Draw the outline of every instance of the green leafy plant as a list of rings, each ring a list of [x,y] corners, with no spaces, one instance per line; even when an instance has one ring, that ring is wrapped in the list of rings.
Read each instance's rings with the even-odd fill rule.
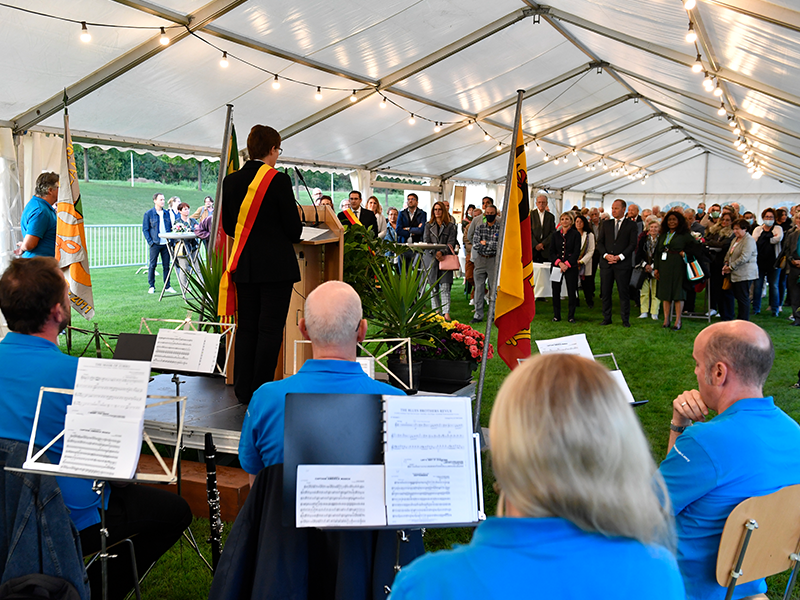
[[[213,252],[206,262],[198,261],[197,269],[188,274],[186,304],[189,309],[197,315],[198,320],[209,322],[220,322],[217,310],[218,306],[220,282],[225,268],[225,261],[221,252]]]

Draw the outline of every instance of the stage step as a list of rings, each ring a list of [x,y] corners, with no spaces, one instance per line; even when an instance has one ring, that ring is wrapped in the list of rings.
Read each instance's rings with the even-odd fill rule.
[[[239,511],[243,506],[250,489],[248,473],[239,468],[217,466],[217,479],[220,498],[220,509],[222,521],[233,522]],[[209,506],[207,500],[206,469],[205,463],[183,460],[181,464],[182,474],[182,495],[188,502],[194,515],[205,518],[209,518]],[[163,471],[154,456],[141,454],[139,462],[139,472],[146,473],[163,473]],[[177,494],[177,484],[166,485],[151,484],[157,487]],[[171,467],[171,459],[165,459],[166,464]]]

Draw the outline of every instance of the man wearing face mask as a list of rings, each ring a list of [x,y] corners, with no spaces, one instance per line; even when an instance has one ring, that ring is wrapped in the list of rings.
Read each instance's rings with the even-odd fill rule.
[[[497,208],[491,204],[487,204],[485,208],[485,222],[477,225],[473,238],[473,250],[475,266],[474,272],[475,288],[475,311],[472,323],[482,321],[484,317],[484,287],[488,280],[490,295],[492,291],[492,286],[494,282],[494,277],[500,229],[500,223],[497,219]]]
[[[713,204],[710,208],[708,213],[704,216],[701,222],[704,228],[708,229],[712,225],[716,224],[721,214],[721,208],[719,204]]]

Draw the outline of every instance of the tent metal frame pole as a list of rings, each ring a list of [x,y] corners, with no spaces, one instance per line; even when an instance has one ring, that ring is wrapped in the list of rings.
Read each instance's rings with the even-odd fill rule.
[[[502,264],[502,252],[505,234],[506,221],[503,221],[498,240],[498,250],[495,257],[496,261],[489,298],[484,344],[476,395],[475,410],[473,417],[473,432],[480,433],[480,414],[485,378],[491,332],[493,322],[497,292],[497,285]],[[518,90],[516,110],[514,122],[514,135],[509,154],[509,163],[501,214],[506,215],[510,196],[511,187],[514,183],[513,178],[516,155],[515,150],[517,143],[517,133],[520,129],[521,112],[524,90]]]
[[[222,184],[227,171],[228,159],[231,147],[231,132],[233,105],[227,104],[220,162],[219,172],[212,219],[212,229],[209,237],[210,241],[207,247],[207,256],[210,262],[215,249],[218,229],[221,216],[222,202]]]

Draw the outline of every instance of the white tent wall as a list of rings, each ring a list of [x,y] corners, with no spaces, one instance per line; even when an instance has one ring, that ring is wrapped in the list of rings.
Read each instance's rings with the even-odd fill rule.
[[[63,148],[63,137],[37,132],[30,132],[19,137],[19,142],[17,155],[19,170],[21,174],[21,194],[25,205],[33,194],[36,180],[42,172],[52,172],[59,173]]]
[[[22,197],[19,182],[19,175],[16,157],[16,150],[11,129],[7,128],[0,128],[0,272],[4,271],[12,259],[16,243],[21,240],[19,225],[23,207]]]
[[[734,162],[709,154],[708,153],[652,176],[645,181],[637,180],[610,193],[605,193],[604,205],[609,207],[612,200],[618,197],[647,209],[657,204],[661,209],[678,201],[694,209],[700,201],[708,206],[715,203],[722,205],[738,202],[743,212],[748,209],[759,217],[762,210],[768,207],[793,206],[800,203],[800,191],[793,187],[765,177],[755,181],[747,171]]]

